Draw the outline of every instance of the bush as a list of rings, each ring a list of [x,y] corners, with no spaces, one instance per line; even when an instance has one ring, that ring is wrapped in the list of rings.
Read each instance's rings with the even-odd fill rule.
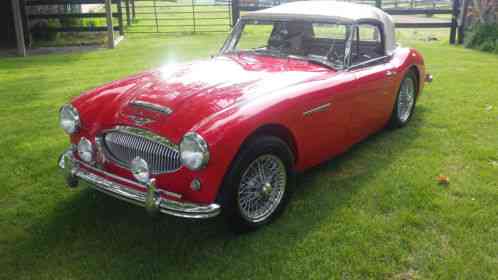
[[[61,26],[64,27],[68,28],[73,27],[77,27],[81,26],[81,20],[78,18],[64,18],[60,19]]]
[[[469,48],[478,49],[482,51],[498,53],[498,24],[475,24],[468,33],[467,38],[465,42],[465,46]]]
[[[58,33],[51,28],[56,28],[60,27],[60,23],[56,20],[54,20],[50,19],[50,20],[39,21],[32,27],[31,32],[32,35],[35,40],[48,41],[52,41],[56,40]]]

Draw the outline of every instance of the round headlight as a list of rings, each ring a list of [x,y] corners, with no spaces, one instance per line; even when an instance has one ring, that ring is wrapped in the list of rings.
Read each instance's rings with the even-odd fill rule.
[[[132,173],[135,179],[140,182],[146,184],[149,182],[150,176],[149,168],[147,162],[143,159],[139,157],[137,157],[132,160],[130,164]]]
[[[198,134],[193,132],[188,132],[183,138],[180,144],[180,150],[181,160],[182,164],[191,170],[199,170],[207,164],[209,160],[209,155],[208,146],[204,139]]]
[[[68,104],[63,106],[60,110],[60,125],[61,127],[66,133],[71,134],[77,132],[80,127],[80,119],[78,111],[72,105]]]
[[[87,139],[83,137],[82,137],[79,142],[77,146],[78,156],[79,154],[80,159],[88,163],[92,162],[94,153],[92,143]]]

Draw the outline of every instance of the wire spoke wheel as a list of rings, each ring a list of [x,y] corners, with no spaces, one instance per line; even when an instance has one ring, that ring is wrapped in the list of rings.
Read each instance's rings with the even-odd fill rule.
[[[415,101],[415,81],[410,77],[406,77],[403,81],[401,86],[397,104],[398,108],[397,113],[398,111],[398,117],[401,122],[406,122],[410,117]]]
[[[265,154],[252,161],[242,175],[239,186],[237,200],[239,209],[244,219],[250,222],[256,223],[266,219],[276,210],[284,195],[287,183],[287,175],[286,168],[281,159],[274,155]]]

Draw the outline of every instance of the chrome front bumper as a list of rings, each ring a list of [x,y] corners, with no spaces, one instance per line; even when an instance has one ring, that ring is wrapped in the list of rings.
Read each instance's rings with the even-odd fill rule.
[[[220,213],[221,209],[218,204],[214,204],[202,205],[198,204],[181,202],[165,198],[167,196],[181,198],[181,195],[156,188],[154,178],[146,185],[103,171],[74,158],[72,150],[66,150],[60,157],[58,163],[59,168],[63,171],[67,184],[71,187],[77,187],[79,180],[81,180],[88,183],[90,187],[114,197],[146,208],[148,212],[153,213],[158,212],[184,218],[201,219],[215,217]],[[135,186],[137,189],[131,188],[122,183]],[[97,174],[102,174],[106,177],[104,177]]]

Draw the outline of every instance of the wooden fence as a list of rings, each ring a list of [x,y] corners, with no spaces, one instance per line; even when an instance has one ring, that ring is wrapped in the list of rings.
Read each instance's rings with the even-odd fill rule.
[[[450,42],[455,44],[455,39],[457,27],[457,18],[460,5],[460,0],[343,0],[341,1],[375,6],[382,9],[390,15],[399,16],[424,16],[429,19],[397,22],[396,23],[397,28],[450,28]],[[268,7],[268,0],[233,0],[232,15],[237,18],[241,11],[252,11],[262,9]],[[433,15],[451,15],[447,20],[437,19],[429,20]],[[287,2],[287,0],[276,0],[272,3],[276,5]],[[470,0],[461,0],[465,2]]]
[[[232,2],[229,0],[180,0],[176,1],[166,0],[134,0],[132,6],[125,4],[124,8],[133,10],[127,13],[127,33],[175,33],[179,34],[184,33],[228,32],[230,31],[232,23],[232,18],[231,14],[232,8]]]
[[[83,19],[107,19],[107,14],[104,9],[100,12],[96,12],[86,13],[74,11],[66,12],[30,12],[30,10],[37,10],[29,7],[48,6],[81,5],[84,4],[101,4],[104,8],[105,0],[24,0],[27,13],[26,15],[29,28],[33,28],[33,25],[28,23],[39,20],[58,21],[60,24],[54,26],[48,25],[43,28],[49,31],[60,32],[100,32],[109,30],[106,21],[107,20],[95,21],[105,23],[100,25],[96,24],[83,24],[86,22],[82,20]],[[117,24],[113,24],[113,29],[122,35],[124,34],[123,19],[123,15],[121,11],[122,0],[112,0],[115,12],[112,13],[113,22],[117,22]],[[70,24],[63,24],[71,19],[81,19],[80,21],[74,21]]]

